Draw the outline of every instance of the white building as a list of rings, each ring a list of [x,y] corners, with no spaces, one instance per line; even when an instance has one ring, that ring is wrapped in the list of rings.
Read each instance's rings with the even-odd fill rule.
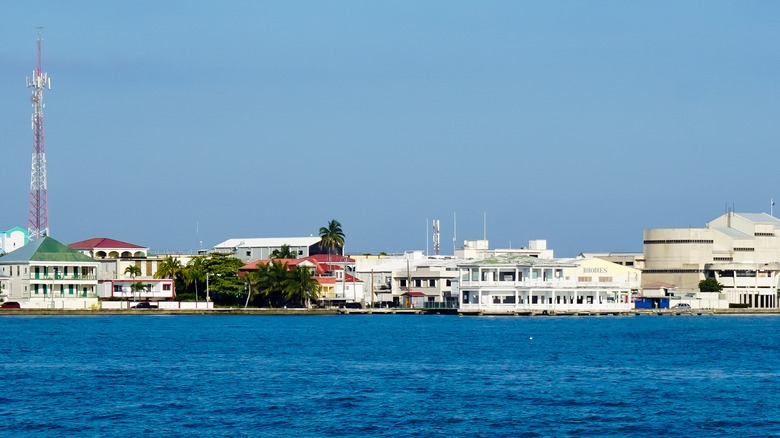
[[[408,251],[403,254],[378,257],[367,257],[355,256],[356,268],[356,276],[365,283],[366,304],[384,307],[423,307],[430,308],[457,307],[457,296],[452,293],[452,281],[457,277],[457,261],[450,256],[425,256],[423,251]],[[422,303],[418,306],[412,306],[412,301]]]
[[[97,289],[97,278],[98,262],[87,256],[49,237],[43,237],[10,253],[0,257],[0,287],[4,301],[18,301],[23,308],[36,308],[81,309],[98,306]]]
[[[173,279],[155,279],[154,275],[165,258],[149,254],[149,248],[108,238],[94,238],[70,244],[68,246],[84,254],[96,259],[99,264],[98,273],[98,298],[126,298],[130,300],[156,301],[173,300],[175,296],[175,285]],[[129,266],[136,266],[141,273],[137,275],[131,275],[128,271]],[[132,291],[132,285],[139,282],[144,284],[144,290]],[[176,256],[181,262],[185,266],[190,256]]]
[[[706,228],[644,229],[644,249],[645,267],[642,280],[647,284],[662,282],[674,285],[680,294],[685,295],[698,293],[698,283],[705,278],[714,278],[724,285],[723,293],[729,303],[758,308],[778,307],[778,282],[780,278],[780,220],[764,213],[736,213],[730,212],[706,224]]]
[[[589,311],[593,312],[626,311],[633,309],[631,298],[632,290],[638,289],[641,281],[641,274],[639,270],[597,259],[543,259],[513,255],[505,255],[473,262],[465,262],[458,265],[457,291],[460,297],[460,309],[467,310],[506,312],[566,312]]]
[[[29,242],[29,235],[28,231],[20,227],[16,227],[4,232],[0,232],[0,253],[8,253],[24,246]]]
[[[271,258],[270,255],[275,250],[280,250],[283,245],[288,245],[298,258],[304,258],[312,255],[321,254],[326,254],[328,249],[320,246],[321,237],[310,237],[263,238],[232,238],[214,246],[214,251],[224,253],[234,253],[236,258],[240,259],[246,263],[256,260],[266,260]],[[334,255],[342,255],[341,248],[334,248]]]

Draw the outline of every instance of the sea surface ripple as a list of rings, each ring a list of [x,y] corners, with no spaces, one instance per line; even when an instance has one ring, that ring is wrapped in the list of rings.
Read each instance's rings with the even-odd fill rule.
[[[60,437],[65,436],[266,436],[511,437],[610,436],[763,437],[780,436],[780,316],[505,317],[501,318],[390,315],[346,316],[127,316],[76,317],[2,316],[0,322],[3,344],[0,350],[0,436]]]

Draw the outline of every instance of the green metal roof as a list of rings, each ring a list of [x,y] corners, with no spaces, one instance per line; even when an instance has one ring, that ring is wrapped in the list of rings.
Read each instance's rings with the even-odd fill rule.
[[[60,262],[95,262],[95,260],[69,247],[50,237],[46,236],[24,246],[1,257],[0,258],[0,263],[9,262],[43,261]]]

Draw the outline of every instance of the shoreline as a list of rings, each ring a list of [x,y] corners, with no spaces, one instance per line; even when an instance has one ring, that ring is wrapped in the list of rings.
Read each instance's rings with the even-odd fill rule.
[[[242,308],[217,308],[213,309],[58,309],[0,309],[0,316],[71,316],[148,315],[166,316],[177,315],[276,315],[280,316],[291,315],[443,315],[466,316],[550,317],[575,316],[585,317],[590,316],[702,316],[725,315],[780,315],[780,308],[762,309],[699,309],[682,311],[673,309],[635,309],[627,311],[582,311],[578,312],[566,311],[529,310],[505,311],[445,309],[305,309]]]

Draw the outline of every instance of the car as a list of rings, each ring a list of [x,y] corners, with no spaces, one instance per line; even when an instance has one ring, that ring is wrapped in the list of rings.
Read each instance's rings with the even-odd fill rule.
[[[21,308],[20,304],[17,302],[5,302],[0,305],[0,308],[8,308],[17,309]]]
[[[362,309],[362,304],[359,302],[348,302],[343,305],[342,308],[349,309]]]
[[[158,305],[149,303],[147,302],[141,302],[131,307],[134,308],[139,308],[137,309],[146,308],[158,308]]]
[[[674,308],[684,310],[690,310],[691,308],[690,304],[686,303],[682,303],[675,305]]]

